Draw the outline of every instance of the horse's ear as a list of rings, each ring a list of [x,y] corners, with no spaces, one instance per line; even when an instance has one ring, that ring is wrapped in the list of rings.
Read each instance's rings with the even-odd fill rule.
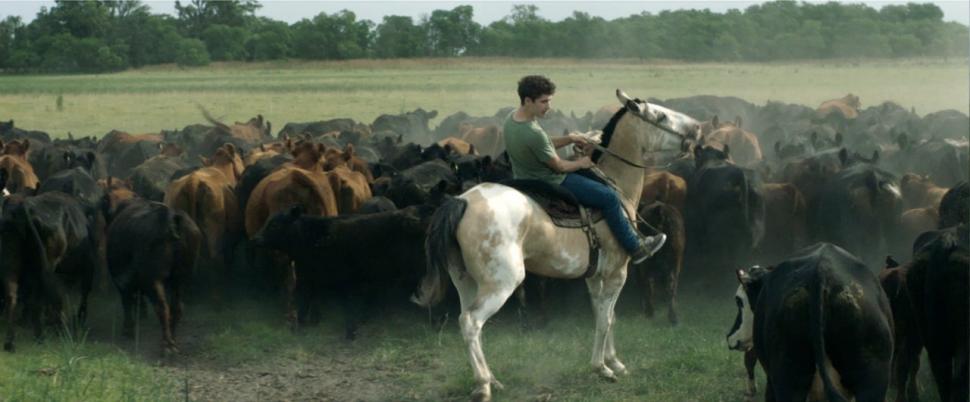
[[[616,95],[619,101],[629,110],[639,115],[643,115],[645,111],[643,106],[641,105],[633,99],[632,99],[620,89],[616,89]]]
[[[841,146],[843,142],[844,138],[842,134],[843,133],[837,132],[835,136],[835,142],[836,146]]]
[[[716,129],[715,130],[720,127],[719,119],[718,115],[716,115],[712,118],[711,123],[712,129]]]
[[[839,159],[843,167],[847,166],[848,162],[848,158],[849,158],[847,149],[845,148],[841,148],[838,154]]]
[[[737,128],[741,128],[742,126],[743,121],[741,117],[740,116],[736,116],[735,125]]]
[[[780,141],[776,141],[774,145],[774,149],[776,156],[781,153],[780,152],[781,146]]]
[[[897,267],[900,265],[890,254],[886,258],[885,262],[886,266],[886,269],[889,269]]]
[[[730,156],[730,150],[729,145],[725,144],[723,148],[723,152],[726,158]]]

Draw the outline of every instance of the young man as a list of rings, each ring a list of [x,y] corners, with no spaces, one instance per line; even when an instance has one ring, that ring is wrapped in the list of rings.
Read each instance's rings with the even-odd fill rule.
[[[640,239],[624,212],[618,196],[613,189],[601,183],[572,172],[595,166],[587,155],[573,161],[560,159],[554,150],[570,144],[586,145],[587,141],[584,137],[574,134],[550,139],[536,121],[549,111],[551,98],[555,91],[555,86],[546,76],[524,76],[518,83],[518,94],[520,98],[520,107],[511,114],[504,123],[504,139],[514,178],[542,180],[554,185],[561,185],[573,193],[579,202],[585,206],[601,209],[613,234],[637,264],[659,251],[667,237],[662,233]]]

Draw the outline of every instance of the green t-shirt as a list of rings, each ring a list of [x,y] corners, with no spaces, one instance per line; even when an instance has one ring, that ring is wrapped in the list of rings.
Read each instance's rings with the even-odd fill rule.
[[[514,112],[506,118],[503,130],[506,151],[507,151],[515,179],[530,179],[543,180],[554,185],[560,185],[564,179],[566,175],[555,171],[546,164],[549,160],[557,156],[553,144],[539,124],[534,120],[527,122],[518,122],[513,119]]]

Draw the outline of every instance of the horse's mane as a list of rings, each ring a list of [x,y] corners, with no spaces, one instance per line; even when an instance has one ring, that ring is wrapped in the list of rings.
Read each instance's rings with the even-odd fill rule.
[[[601,137],[601,141],[600,145],[604,147],[608,147],[619,120],[624,116],[628,109],[625,107],[621,107],[611,118],[607,124],[603,129],[603,133]],[[597,162],[602,155],[602,151],[596,150],[591,157],[593,162]]]

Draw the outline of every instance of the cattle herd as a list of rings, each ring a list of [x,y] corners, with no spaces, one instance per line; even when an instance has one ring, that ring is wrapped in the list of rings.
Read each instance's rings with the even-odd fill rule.
[[[84,325],[88,295],[101,284],[113,283],[121,297],[125,335],[132,335],[140,301],[150,300],[161,324],[163,352],[177,352],[176,334],[186,292],[221,302],[234,286],[284,293],[285,316],[294,329],[316,319],[319,299],[336,300],[344,309],[346,336],[351,339],[372,305],[404,301],[426,274],[425,237],[437,206],[481,182],[501,182],[512,175],[503,151],[502,122],[512,109],[506,108],[489,117],[455,113],[429,129],[438,112],[419,109],[399,115],[382,115],[369,124],[347,119],[285,124],[275,137],[263,116],[228,125],[203,112],[205,123],[157,133],[135,134],[114,130],[101,137],[52,139],[47,133],[16,128],[14,121],[0,122],[0,183],[4,196],[0,226],[0,273],[4,292],[0,305],[7,322],[4,350],[14,352],[16,327],[26,321],[37,338],[50,323]],[[734,97],[701,96],[651,101],[703,121],[683,144],[681,155],[657,157],[645,176],[639,211],[642,231],[660,229],[671,239],[660,253],[634,268],[644,313],[653,316],[655,292],[665,295],[670,323],[679,322],[676,296],[680,277],[714,289],[737,286],[738,317],[728,336],[728,347],[746,352],[750,394],[754,394],[753,369],[758,360],[768,375],[767,400],[803,400],[814,392],[830,400],[883,401],[890,381],[896,384],[897,400],[918,400],[915,376],[924,347],[942,401],[968,400],[968,227],[970,216],[968,149],[970,119],[953,109],[921,116],[890,101],[863,109],[857,96],[848,95],[813,108],[774,102],[759,106]],[[578,116],[552,111],[540,123],[551,136],[575,131],[593,138],[621,105]]]

